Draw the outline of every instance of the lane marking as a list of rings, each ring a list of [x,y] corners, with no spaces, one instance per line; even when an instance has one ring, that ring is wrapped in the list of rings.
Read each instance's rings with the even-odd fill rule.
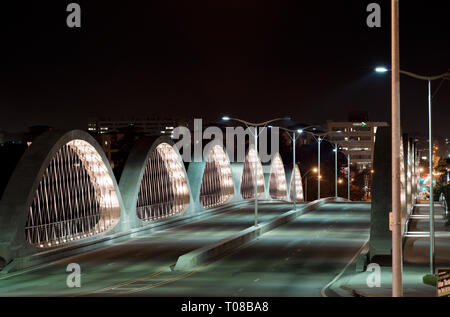
[[[192,271],[186,272],[169,279],[159,282],[155,284],[151,284],[142,287],[130,289],[121,289],[127,291],[120,294],[136,293],[140,291],[149,289],[160,286],[183,279],[192,275],[199,271],[224,259],[228,257],[233,255],[239,251],[248,247],[254,243],[255,243],[259,240],[257,239],[243,246],[242,246],[227,254],[208,264],[201,266],[196,269]],[[155,273],[150,274],[149,276],[145,276],[138,279],[121,283],[116,284],[109,287],[83,294],[75,295],[72,296],[86,296],[94,294],[99,294],[103,292],[108,292],[114,290],[121,291],[120,287],[125,286],[151,278],[159,275],[165,272],[167,270],[162,270]],[[233,210],[228,212],[223,213],[222,215],[236,211],[237,210]],[[188,224],[182,225],[178,227],[180,227]],[[281,209],[285,209],[282,206]]]
[[[162,274],[165,270],[162,270],[155,272],[146,276],[133,280],[128,281],[116,284],[105,288],[88,293],[86,294],[92,294],[104,292],[112,290],[116,290],[118,288],[129,285],[133,283],[143,281],[143,280],[158,276],[158,275]]]
[[[68,263],[71,259],[84,256],[94,252],[106,250],[106,249],[138,240],[148,238],[158,238],[157,234],[163,233],[167,233],[167,231],[185,226],[190,224],[207,220],[217,216],[221,216],[244,209],[244,208],[252,206],[247,201],[239,202],[231,206],[227,206],[219,207],[215,210],[210,211],[208,215],[205,215],[205,218],[195,219],[197,217],[193,215],[194,221],[188,222],[178,225],[170,226],[164,229],[143,233],[153,228],[148,228],[132,233],[126,234],[123,236],[137,234],[141,235],[132,238],[110,244],[97,248],[76,254],[71,255],[45,263],[39,264],[22,270],[5,273],[0,273],[0,280],[5,279],[47,268],[48,267]],[[280,203],[280,208],[286,208],[282,206],[288,203]],[[262,202],[261,205],[269,205],[268,202]],[[228,207],[234,208],[230,210],[222,210]],[[189,218],[185,219],[189,221]]]
[[[169,279],[153,284],[149,284],[149,285],[134,289],[121,293],[122,294],[130,294],[139,292],[147,290],[168,284],[188,277],[206,268],[235,254],[240,251],[249,247],[259,241],[256,239],[248,243],[223,256],[208,264],[199,267],[195,270],[183,273]]]
[[[251,241],[240,247],[223,256],[208,264],[201,266],[196,269],[192,271],[186,272],[176,276],[163,281],[158,282],[153,284],[150,283],[146,286],[141,287],[137,288],[130,288],[122,289],[121,295],[124,294],[130,294],[139,292],[147,290],[168,284],[188,277],[208,267],[233,255],[242,250],[247,248],[263,239],[267,238],[271,232],[268,232],[267,235],[263,235],[256,239]],[[139,279],[118,284],[116,284],[120,286],[114,289],[121,292],[120,284],[129,285],[137,281],[150,278],[150,276],[146,278],[144,277]],[[101,289],[100,291],[96,291],[85,294],[75,295],[73,296],[84,296],[96,293],[100,293]],[[156,273],[159,274],[154,273],[154,277],[166,271],[164,270]],[[308,215],[302,214],[304,215],[300,215],[295,219],[303,218]],[[359,253],[359,251],[354,257],[350,263],[345,267],[344,271]],[[367,244],[369,240],[367,240],[361,249],[362,250]],[[107,288],[107,292],[108,291],[113,289]],[[308,244],[312,243],[310,240]]]

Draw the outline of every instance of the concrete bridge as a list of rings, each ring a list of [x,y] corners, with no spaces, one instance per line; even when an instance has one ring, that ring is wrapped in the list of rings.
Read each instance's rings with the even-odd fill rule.
[[[106,156],[95,139],[83,131],[53,132],[40,136],[25,152],[11,177],[0,202],[0,280],[9,279],[9,287],[16,284],[14,274],[52,263],[65,263],[74,256],[94,267],[97,259],[122,258],[119,262],[126,268],[135,259],[136,272],[133,281],[146,271],[139,266],[151,257],[154,263],[164,263],[162,270],[189,272],[233,252],[262,236],[272,236],[275,232],[294,241],[301,235],[314,233],[319,247],[327,240],[329,250],[338,241],[339,247],[352,246],[341,261],[355,260],[353,252],[364,250],[358,259],[358,267],[363,268],[369,263],[390,256],[389,214],[391,201],[390,193],[389,128],[379,128],[375,150],[373,200],[372,204],[330,198],[304,203],[302,180],[298,165],[294,176],[292,166],[283,162],[279,154],[274,155],[270,165],[263,168],[256,151],[251,147],[247,150],[245,162],[231,163],[223,147],[215,145],[202,162],[192,162],[185,166],[172,140],[167,137],[139,141],[130,153],[119,181],[115,178]],[[408,236],[408,224],[414,207],[418,184],[414,143],[404,136],[402,168],[402,194],[404,237]],[[356,244],[349,240],[329,240],[327,228],[344,226],[351,237],[357,236]],[[253,202],[255,194],[255,165],[257,173],[257,192],[260,202],[260,226],[253,226]],[[283,231],[290,226],[304,230],[300,232]],[[309,217],[321,219],[313,223],[303,221]],[[292,204],[295,195],[298,208],[293,211]],[[99,291],[98,286],[92,285],[92,293]],[[323,213],[331,207],[333,214]],[[308,246],[309,252],[314,252],[314,246]],[[32,274],[26,278],[31,285]],[[295,178],[297,193],[293,193]],[[323,257],[325,262],[334,260]],[[94,260],[89,254],[97,254]],[[147,250],[155,246],[158,250]]]
[[[172,140],[164,136],[152,141],[144,140],[137,144],[129,156],[119,182],[115,178],[107,159],[100,146],[88,133],[76,130],[67,132],[53,132],[42,135],[27,149],[13,173],[0,201],[0,266],[4,267],[13,262],[16,269],[32,265],[38,254],[49,258],[61,251],[134,232],[139,230],[156,228],[167,222],[194,216],[229,205],[254,199],[254,169],[257,165],[258,200],[291,201],[294,195],[291,190],[294,179],[291,167],[283,164],[280,155],[276,154],[267,173],[263,173],[262,165],[255,150],[249,147],[244,163],[230,163],[225,150],[219,145],[214,146],[203,161],[190,163],[187,170]],[[297,166],[296,189],[297,202],[303,202],[303,190],[299,169]]]

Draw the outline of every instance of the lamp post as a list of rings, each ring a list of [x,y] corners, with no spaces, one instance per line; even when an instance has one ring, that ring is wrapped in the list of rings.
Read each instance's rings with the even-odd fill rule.
[[[321,166],[321,147],[321,143],[323,139],[322,140],[320,136],[318,138],[318,200],[320,200],[320,184]]]
[[[430,261],[430,273],[434,275],[435,269],[434,270],[435,258],[435,248],[434,215],[433,188],[433,156],[432,127],[432,100],[433,96],[431,90],[431,82],[439,79],[446,80],[450,80],[450,72],[444,73],[440,75],[434,76],[426,76],[420,75],[407,71],[402,70],[398,70],[400,74],[401,74],[417,79],[427,81],[428,97],[428,124],[429,154],[429,163],[430,185],[429,219],[430,241],[430,255],[429,253]],[[383,67],[377,67],[375,70],[376,72],[383,73],[390,71],[390,69]]]
[[[305,178],[305,201],[307,201],[307,191],[308,179],[308,175],[312,170],[314,173],[318,173],[316,172],[318,171],[316,167],[313,168],[308,171],[307,172],[303,177]]]
[[[263,132],[267,125],[277,121],[288,120],[291,118],[278,118],[263,122],[259,123],[253,123],[240,119],[235,118],[231,118],[225,115],[222,119],[224,121],[235,121],[244,124],[247,128],[251,127],[255,129],[254,135],[250,128],[250,133],[254,136],[255,148],[254,176],[255,198],[254,212],[255,216],[254,226],[258,226],[258,185],[257,181],[258,177],[258,164],[257,166],[258,158],[258,138],[259,134]],[[258,128],[262,127],[262,130],[258,132]]]
[[[292,197],[294,209],[295,211],[296,209],[297,194],[296,187],[296,141],[298,137],[297,135],[296,137],[296,132],[297,131],[284,128],[280,128],[282,129],[289,132],[291,132],[293,133],[292,137],[288,132],[288,134],[291,139],[293,146],[293,173],[293,192]]]
[[[348,164],[348,169],[347,173],[348,183],[348,200],[352,200],[349,198],[351,198],[350,194],[351,182],[351,165],[350,156],[349,152],[347,156]]]
[[[338,196],[338,192],[337,179],[337,154],[338,148],[336,143],[335,145],[335,150],[334,148],[335,156],[335,198],[339,197]]]
[[[338,176],[337,178],[338,172],[338,155],[339,145],[338,143],[334,143],[333,142],[334,146],[333,152],[335,152],[335,197],[337,200],[338,196]],[[337,133],[342,133],[342,131],[338,130]]]
[[[289,128],[279,127],[279,128],[287,132],[292,142],[293,146],[293,194],[292,198],[293,200],[294,210],[296,210],[297,191],[296,190],[296,141],[299,135],[300,136],[304,131],[304,129],[307,129],[314,126],[310,126],[305,128],[296,130],[288,129]],[[292,136],[288,133],[290,132],[294,134]]]
[[[318,143],[318,176],[319,174],[318,181],[318,198],[319,200],[321,196],[320,193],[320,175],[321,175],[320,171],[321,165],[320,166],[321,156],[321,144],[322,142],[328,134],[332,132],[333,131],[329,131],[323,134],[316,134],[309,131],[306,131],[307,128],[305,128],[300,131],[305,132],[311,134],[313,137]],[[335,174],[335,180],[336,196],[337,194],[337,153],[336,151],[335,158],[335,165],[336,169]],[[339,130],[335,132],[338,133],[343,132]],[[335,148],[337,144],[335,142]]]

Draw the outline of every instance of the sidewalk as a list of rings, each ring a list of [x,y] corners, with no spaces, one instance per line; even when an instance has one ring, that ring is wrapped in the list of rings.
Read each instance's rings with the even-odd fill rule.
[[[372,272],[355,273],[355,265],[351,265],[344,276],[337,280],[329,289],[334,292],[339,296],[344,297],[356,297],[360,296],[365,297],[391,297],[392,293],[392,289],[391,285],[392,281],[392,271],[391,267],[381,267],[381,280],[380,287],[376,287],[370,288],[367,283],[367,279]],[[405,265],[403,273],[403,282],[404,296],[411,297],[432,297],[436,296],[436,288],[432,286],[427,285],[422,282],[422,277],[428,273],[428,267],[424,266],[410,265]]]
[[[424,275],[429,274],[429,238],[428,234],[429,220],[426,216],[428,212],[428,207],[422,204],[415,207],[413,215],[420,217],[410,220],[409,230],[404,242],[403,288],[404,296],[409,297],[436,297],[436,287],[424,284],[422,279]],[[381,280],[380,287],[369,287],[367,280],[374,271],[362,272],[360,273],[356,272],[356,262],[347,268],[342,277],[337,280],[334,284],[330,286],[330,290],[334,292],[339,296],[347,297],[352,296],[375,297],[390,297],[392,293],[392,268],[388,266],[381,267]],[[436,232],[435,239],[435,267],[450,267],[450,236],[449,228],[445,226],[445,212],[441,204],[435,204],[435,211],[436,215],[435,228]],[[414,235],[415,232],[421,235]]]

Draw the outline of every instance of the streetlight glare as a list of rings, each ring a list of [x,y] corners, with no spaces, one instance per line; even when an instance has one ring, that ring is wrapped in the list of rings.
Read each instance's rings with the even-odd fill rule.
[[[303,129],[299,129],[296,131],[300,134],[302,134],[304,132]]]
[[[224,116],[223,118],[222,116],[222,120],[227,121],[231,120],[230,119],[228,116]]]
[[[314,173],[317,173],[318,171],[317,167],[316,169],[315,167],[313,170]]]
[[[379,67],[375,68],[375,71],[379,73],[385,73],[389,71],[389,69],[385,67]]]

